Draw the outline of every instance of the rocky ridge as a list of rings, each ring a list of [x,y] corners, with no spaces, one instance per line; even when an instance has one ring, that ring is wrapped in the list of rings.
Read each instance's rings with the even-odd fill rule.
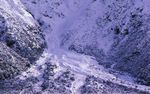
[[[27,11],[25,11],[25,9],[19,0],[14,1],[6,0],[1,0],[0,3],[0,41],[1,47],[0,45],[1,51],[0,56],[1,54],[1,59],[0,64],[1,62],[0,68],[1,72],[0,73],[0,80],[10,79],[17,75],[26,70],[30,67],[30,64],[35,62],[40,56],[44,50],[44,49],[46,46],[43,34],[39,27],[37,23]]]

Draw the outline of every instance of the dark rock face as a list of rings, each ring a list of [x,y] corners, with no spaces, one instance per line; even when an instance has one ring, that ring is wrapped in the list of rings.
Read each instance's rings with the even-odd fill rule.
[[[4,80],[12,78],[17,75],[21,72],[27,69],[30,65],[29,61],[27,59],[23,58],[14,51],[5,45],[4,43],[0,42],[0,80]]]

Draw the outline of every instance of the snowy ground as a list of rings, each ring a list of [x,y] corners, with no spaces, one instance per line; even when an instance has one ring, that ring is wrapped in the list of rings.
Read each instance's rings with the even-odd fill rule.
[[[73,92],[73,94],[79,94],[78,90],[84,83],[85,79],[87,75],[92,75],[99,78],[104,80],[108,80],[114,83],[125,86],[133,88],[136,88],[142,91],[146,91],[150,93],[150,87],[135,84],[131,78],[130,76],[122,75],[118,75],[117,73],[111,74],[105,69],[102,66],[98,65],[97,61],[94,60],[94,57],[92,57],[71,52],[65,50],[60,47],[61,41],[61,35],[67,31],[68,31],[68,28],[76,28],[76,24],[78,29],[79,30],[80,25],[74,23],[80,22],[80,20],[86,20],[82,18],[89,13],[86,13],[89,8],[89,6],[93,6],[90,8],[93,9],[99,9],[99,7],[95,7],[100,5],[100,9],[104,7],[98,3],[94,3],[93,5],[90,4],[94,2],[93,0],[46,0],[40,0],[37,2],[31,2],[34,0],[22,0],[22,1],[28,9],[38,21],[40,21],[42,25],[42,29],[45,30],[46,39],[48,44],[48,49],[44,54],[44,56],[40,58],[36,65],[35,65],[28,70],[28,74],[26,74],[27,72],[23,73],[21,77],[20,78],[25,80],[25,76],[35,76],[42,80],[41,74],[42,76],[43,72],[38,70],[37,67],[42,65],[43,69],[46,67],[44,63],[45,63],[46,58],[49,58],[59,66],[56,71],[57,75],[63,71],[67,69],[71,70],[72,72],[76,74],[76,79],[71,88]],[[103,49],[107,52],[109,48],[110,44],[108,45],[102,44],[104,43],[99,43]],[[103,11],[99,11],[101,12],[95,13],[96,15],[95,16],[101,15],[102,16]],[[84,30],[89,26],[85,26],[87,27],[81,28]],[[90,25],[95,22],[91,21],[89,25]],[[111,41],[107,40],[106,39],[106,43]],[[96,20],[91,18],[90,18],[90,20]],[[82,35],[82,33],[80,33],[78,36]],[[68,44],[65,45],[69,45],[69,42]],[[94,1],[97,2],[99,1]],[[95,12],[97,11],[92,11]]]
[[[36,64],[32,66],[29,70],[23,73],[19,77],[20,79],[25,80],[25,79],[34,76],[32,77],[36,77],[40,80],[37,85],[36,83],[35,89],[36,87],[38,92],[38,90],[41,90],[41,84],[42,84],[44,80],[43,80],[42,76],[44,72],[44,70],[47,66],[46,67],[45,63],[48,58],[51,58],[51,62],[55,62],[55,63],[58,67],[55,71],[56,73],[55,78],[61,74],[61,73],[67,71],[65,70],[70,70],[71,72],[75,74],[75,81],[73,82],[71,90],[73,94],[80,94],[79,88],[83,85],[85,80],[87,76],[93,76],[97,78],[101,79],[105,81],[109,81],[115,84],[116,84],[130,88],[134,88],[139,90],[141,91],[145,91],[150,93],[150,87],[145,86],[136,84],[135,83],[128,80],[126,75],[123,76],[123,74],[121,77],[111,74],[101,66],[96,64],[98,63],[90,57],[88,56],[77,54],[70,52],[66,53],[61,56],[59,54],[59,56],[52,54],[47,53],[45,52],[42,57],[38,60]],[[42,69],[40,71],[39,68],[41,65]]]

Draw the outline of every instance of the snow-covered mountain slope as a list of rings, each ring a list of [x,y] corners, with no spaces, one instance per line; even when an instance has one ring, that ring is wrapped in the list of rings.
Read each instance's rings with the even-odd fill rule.
[[[98,17],[102,16],[104,11],[105,11],[103,4],[99,1],[87,0],[77,0],[79,1],[69,0],[70,1],[65,0],[53,1],[49,0],[37,1],[39,2],[34,1],[35,3],[32,2],[32,0],[27,2],[27,1],[22,0],[22,2],[26,5],[29,10],[39,22],[42,26],[44,30],[51,32],[51,34],[47,34],[46,33],[49,46],[50,47],[54,49],[58,48],[60,46],[66,48],[67,50],[69,46],[73,44],[82,45],[96,45],[97,43],[98,47],[96,48],[100,48],[104,49],[105,53],[110,47],[111,43],[111,37],[107,36],[107,38],[103,37],[105,32],[99,32],[95,21],[99,18]],[[101,40],[105,41],[105,43],[103,42],[98,41]],[[53,41],[55,41],[54,45],[53,42]],[[96,11],[99,10],[101,11]],[[59,38],[61,39],[56,39]]]
[[[97,62],[96,61],[91,59],[89,56],[82,55],[71,53],[67,53],[62,57],[61,58],[49,53],[44,53],[41,58],[37,61],[38,62],[26,71],[22,73],[23,74],[16,77],[17,78],[8,81],[4,81],[0,83],[1,86],[0,91],[1,94],[30,94],[35,94],[33,93],[42,94],[111,94],[109,93],[118,94],[149,94],[150,92],[150,87],[140,85],[118,78],[112,74],[109,73],[105,70],[104,70],[102,66],[98,66],[92,65]]]
[[[35,62],[35,60],[37,60],[43,52],[45,48],[45,41],[42,33],[36,21],[37,20],[34,20],[30,13],[27,12],[22,4],[19,0],[0,0],[0,81],[13,78],[17,75],[26,70],[29,68],[31,63]]]
[[[0,94],[150,94],[150,87],[136,83],[133,78],[128,75],[124,75],[124,73],[116,71],[112,69],[108,70],[102,65],[107,65],[122,71],[125,71],[135,75],[135,74],[146,73],[146,75],[139,75],[143,80],[149,84],[149,71],[148,73],[149,67],[146,67],[146,70],[136,69],[143,64],[142,69],[150,63],[147,63],[149,54],[148,55],[149,49],[147,32],[149,25],[149,15],[144,11],[148,11],[148,5],[144,8],[142,3],[146,3],[139,0],[21,0],[24,5],[24,6],[17,0],[12,0],[15,2],[11,2],[10,0],[1,0],[4,4],[12,6],[13,11],[29,23],[33,23],[35,18],[39,23],[46,36],[48,47],[39,60],[34,64],[26,71],[22,72],[22,74],[10,80],[0,81]],[[28,13],[29,17],[26,14],[25,15],[26,11],[33,15],[34,19]],[[18,14],[23,11],[25,11],[24,16]],[[15,12],[18,8],[14,8],[19,6],[19,12]],[[20,10],[20,9],[24,9],[25,5],[26,10]],[[139,58],[144,55],[146,57]],[[137,66],[133,67],[135,66],[137,62]]]
[[[38,58],[38,54],[42,53],[45,45],[43,35],[36,21],[36,20],[33,19],[32,15],[25,10],[25,8],[20,1],[21,0],[13,0],[15,1],[9,0],[1,0],[0,3],[0,17],[3,18],[3,26],[4,30],[0,32],[0,41],[2,41],[6,43],[7,45],[8,46],[14,50],[20,55],[25,58],[28,58],[31,62],[31,58],[33,61]],[[34,52],[33,50],[34,48]]]
[[[149,62],[147,62],[149,54],[148,53],[148,45],[146,45],[149,39],[148,35],[149,27],[149,14],[148,9],[149,9],[148,5],[148,1],[144,0],[103,0],[57,0],[59,1],[53,0],[41,0],[37,1],[29,0],[22,0],[22,1],[29,11],[39,23],[45,32],[48,46],[49,52],[58,54],[59,53],[63,53],[62,49],[63,50],[68,50],[95,57],[98,62],[103,65],[107,67],[112,67],[115,69],[127,72],[132,74],[133,76],[141,78],[145,80],[149,79],[149,77],[143,77],[142,73],[143,69],[147,68]],[[147,47],[143,48],[145,44]],[[143,56],[143,58],[138,58]],[[145,74],[148,75],[150,74]]]

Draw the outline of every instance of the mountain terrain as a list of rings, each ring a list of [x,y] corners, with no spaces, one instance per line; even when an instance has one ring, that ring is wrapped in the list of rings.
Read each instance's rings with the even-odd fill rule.
[[[0,94],[150,94],[150,56],[149,50],[150,44],[150,15],[149,6],[150,2],[147,0],[0,0],[0,66]]]

